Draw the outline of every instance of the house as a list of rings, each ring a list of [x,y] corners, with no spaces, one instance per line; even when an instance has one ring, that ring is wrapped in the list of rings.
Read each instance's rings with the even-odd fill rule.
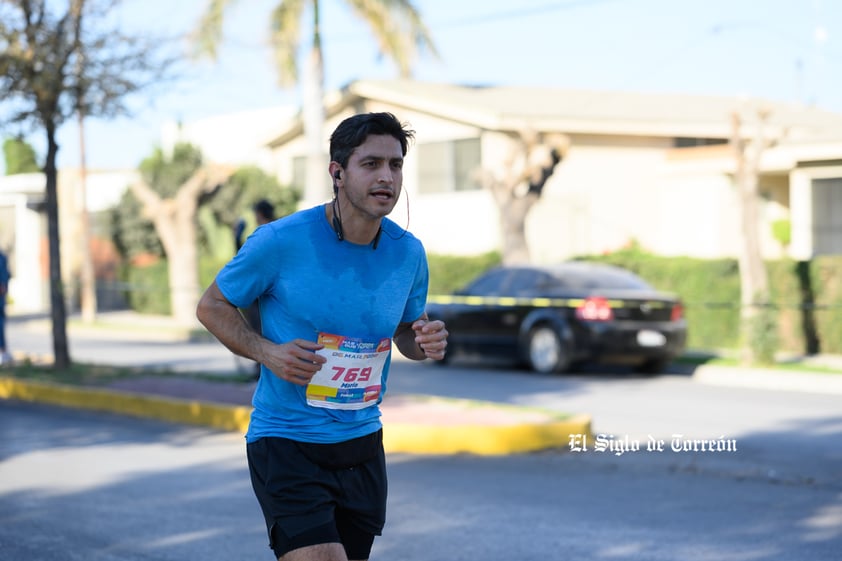
[[[0,249],[7,253],[13,276],[8,291],[13,302],[9,310],[16,314],[46,312],[49,308],[49,268],[47,221],[44,209],[46,179],[43,173],[30,173],[0,177]],[[84,207],[92,216],[115,206],[131,181],[136,180],[137,172],[133,170],[87,170],[84,183],[79,169],[67,168],[59,171],[58,184],[61,265],[66,298],[74,300],[74,292],[78,290],[82,255],[80,241],[84,239],[83,222],[79,218]],[[104,267],[113,260],[106,254],[110,249],[110,245],[93,243],[94,265]],[[107,276],[108,272],[99,270],[98,277]]]
[[[728,143],[731,133],[731,114],[738,111],[744,120],[743,135],[757,135],[757,111],[769,110],[766,134],[778,142],[763,152],[758,186],[762,195],[760,234],[763,254],[770,259],[786,255],[798,259],[842,251],[842,115],[795,105],[737,98],[497,86],[465,86],[398,80],[353,82],[327,99],[325,136],[345,117],[359,112],[391,111],[418,132],[404,168],[404,191],[409,197],[397,207],[392,217],[419,236],[430,253],[473,254],[500,249],[499,213],[490,194],[476,179],[476,169],[499,171],[511,152],[511,137],[521,130],[565,134],[571,141],[567,156],[551,176],[540,199],[528,214],[525,228],[533,262],[553,263],[578,255],[608,252],[634,241],[655,254],[707,258],[736,256],[741,233],[736,190],[733,184],[736,160]],[[301,120],[294,120],[270,142],[272,170],[281,182],[303,189],[307,184],[305,160],[306,149]],[[785,247],[772,235],[772,222],[787,219],[791,226],[791,243]],[[327,201],[333,194],[324,191],[322,198]]]
[[[96,231],[97,215],[117,205],[131,183],[139,179],[138,171],[133,169],[87,169],[83,186],[80,169],[64,168],[59,170],[58,185],[62,275],[67,299],[73,309],[80,283],[82,252],[80,243],[83,238],[82,208],[86,208],[92,218],[91,247],[99,288],[98,303],[101,310],[117,296],[102,281],[113,280],[115,273],[112,269],[116,260],[108,233]],[[45,177],[41,172],[0,177],[0,248],[9,255],[13,276],[9,290],[12,299],[11,314],[45,313],[50,308],[47,229],[44,211]],[[205,161],[228,164],[266,166],[267,153],[266,142],[294,113],[294,107],[271,107],[215,116],[182,124],[171,122],[163,126],[161,146],[165,150],[171,149],[178,142],[188,142],[201,148]]]

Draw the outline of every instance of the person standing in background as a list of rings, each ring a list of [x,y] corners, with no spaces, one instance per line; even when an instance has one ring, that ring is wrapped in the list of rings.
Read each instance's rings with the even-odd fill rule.
[[[255,219],[258,227],[275,220],[275,208],[267,199],[260,199],[252,208]],[[235,245],[237,252],[242,246],[244,241],[243,236],[245,229],[246,221],[242,218],[237,221],[234,230]]]
[[[8,295],[8,284],[11,277],[8,266],[8,260],[4,252],[0,251],[0,365],[8,364],[12,362],[12,358],[7,349],[7,345],[5,335],[5,308]]]
[[[263,225],[275,220],[275,208],[268,200],[263,199],[254,204],[253,210],[258,226]]]

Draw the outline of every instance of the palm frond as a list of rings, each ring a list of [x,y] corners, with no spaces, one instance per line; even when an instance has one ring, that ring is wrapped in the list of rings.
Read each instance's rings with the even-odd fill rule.
[[[218,55],[218,46],[222,39],[224,16],[225,11],[237,0],[209,0],[207,8],[203,14],[198,25],[191,34],[191,43],[193,47],[194,56],[198,58],[205,56],[215,60]]]
[[[305,0],[285,0],[280,2],[271,14],[270,27],[270,40],[273,50],[273,57],[281,86],[290,86],[296,84],[298,77],[297,55],[301,33],[301,20],[305,6]]]
[[[401,77],[410,77],[419,52],[425,51],[436,58],[440,58],[429,30],[423,22],[419,11],[410,0],[350,0],[349,3],[354,13],[369,26],[378,44],[379,53],[395,62]]]

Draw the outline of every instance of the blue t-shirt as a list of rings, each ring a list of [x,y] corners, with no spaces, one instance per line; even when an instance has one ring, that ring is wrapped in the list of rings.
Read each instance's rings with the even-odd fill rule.
[[[425,310],[429,274],[425,252],[419,240],[387,218],[382,219],[382,234],[376,249],[370,244],[361,245],[339,240],[327,220],[323,206],[317,206],[261,226],[250,236],[234,258],[219,272],[216,281],[223,295],[235,306],[243,308],[258,299],[263,336],[279,344],[298,338],[316,341],[320,332],[372,340],[391,339],[399,323],[417,320]],[[379,405],[356,410],[329,409],[308,405],[303,387],[282,380],[263,367],[253,398],[253,410],[246,438],[250,443],[264,436],[278,436],[300,441],[324,443],[344,441],[374,432],[381,427]],[[387,359],[381,383],[381,397],[385,393],[389,367]]]

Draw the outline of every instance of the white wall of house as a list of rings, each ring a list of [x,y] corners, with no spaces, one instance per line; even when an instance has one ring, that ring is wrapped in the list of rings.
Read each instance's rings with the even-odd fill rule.
[[[162,149],[169,154],[176,143],[184,142],[200,147],[205,161],[221,164],[240,165],[255,165],[266,169],[270,166],[271,156],[266,144],[281,129],[287,126],[296,111],[293,106],[275,106],[271,107],[218,115],[184,123],[170,122],[165,124],[162,130]]]
[[[737,230],[739,217],[736,196],[728,178],[717,172],[703,174],[687,175],[671,171],[658,183],[660,198],[657,204],[657,216],[653,216],[656,237],[645,240],[644,246],[661,255],[712,258],[722,257],[726,248],[732,247],[736,252]]]
[[[557,262],[578,255],[599,253],[616,250],[634,240],[645,242],[654,235],[646,233],[659,209],[655,189],[657,171],[663,158],[663,148],[657,140],[643,139],[580,137],[573,136],[569,154],[559,165],[547,185],[540,201],[532,210],[527,223],[527,233],[533,260],[544,262]]]
[[[139,174],[136,170],[130,169],[98,170],[88,170],[85,183],[85,201],[87,210],[93,213],[100,212],[117,206],[131,183],[139,179]],[[78,181],[78,170],[62,170],[68,174],[68,181]],[[82,190],[78,187],[70,187],[77,189]]]
[[[0,177],[0,208],[5,219],[0,222],[0,246],[8,255],[13,276],[10,282],[9,293],[11,304],[7,309],[9,314],[32,313],[42,312],[48,309],[48,287],[46,283],[46,247],[44,243],[46,231],[43,215],[27,206],[28,202],[42,201],[45,184],[44,176],[40,173],[32,173]]]
[[[451,255],[475,255],[499,250],[501,243],[499,232],[499,220],[497,208],[490,193],[483,191],[426,195],[411,199],[410,203],[411,217],[409,228],[423,243],[428,253]]]

